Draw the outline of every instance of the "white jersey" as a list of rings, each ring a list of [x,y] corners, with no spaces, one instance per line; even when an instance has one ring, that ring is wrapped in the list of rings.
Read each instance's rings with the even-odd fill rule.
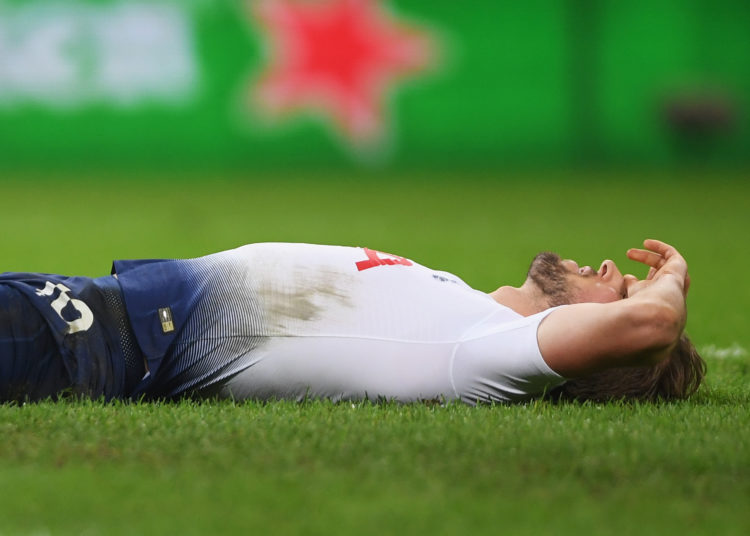
[[[449,273],[433,270],[404,258],[363,248],[303,244],[261,243],[183,262],[181,270],[201,274],[202,298],[195,306],[189,322],[172,346],[185,351],[206,354],[190,357],[191,362],[211,362],[218,373],[203,374],[211,381],[194,382],[190,387],[240,399],[285,399],[326,398],[334,400],[390,399],[405,402],[424,400],[460,400],[472,404],[482,401],[518,401],[540,394],[565,380],[545,363],[537,343],[537,327],[550,310],[525,318]],[[211,316],[222,316],[219,327]]]

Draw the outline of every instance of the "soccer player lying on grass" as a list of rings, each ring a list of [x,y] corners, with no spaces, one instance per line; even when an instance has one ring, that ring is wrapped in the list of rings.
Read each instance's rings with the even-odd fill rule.
[[[159,398],[215,396],[242,399],[287,399],[326,398],[334,400],[391,399],[403,402],[458,399],[468,403],[521,401],[544,395],[600,400],[625,398],[646,400],[684,398],[699,388],[706,367],[683,333],[689,280],[686,262],[673,246],[647,239],[644,249],[630,249],[627,256],[650,267],[645,280],[621,274],[614,262],[606,259],[597,271],[547,252],[536,256],[521,287],[503,286],[488,294],[473,289],[454,275],[425,267],[405,258],[363,248],[279,243],[254,244],[200,258],[185,260],[115,261],[112,275],[94,279],[40,274],[7,273],[0,275],[0,400],[35,400],[47,397]]]

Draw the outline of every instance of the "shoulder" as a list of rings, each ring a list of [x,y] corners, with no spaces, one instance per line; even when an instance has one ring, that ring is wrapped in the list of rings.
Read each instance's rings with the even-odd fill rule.
[[[474,333],[472,337],[462,341],[456,351],[452,372],[457,393],[466,401],[520,401],[539,394],[563,382],[565,378],[550,367],[541,354],[537,340],[538,327],[554,309],[550,309],[530,316],[523,317],[511,312],[512,316],[502,315],[486,323],[482,331]]]

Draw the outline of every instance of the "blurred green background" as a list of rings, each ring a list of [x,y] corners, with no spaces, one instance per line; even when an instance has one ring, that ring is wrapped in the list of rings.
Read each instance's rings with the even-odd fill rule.
[[[149,3],[124,0],[0,0],[0,165],[3,169],[22,167],[139,166],[228,167],[250,170],[285,168],[357,169],[374,165],[390,168],[499,168],[510,165],[612,164],[645,165],[676,163],[747,164],[750,159],[750,132],[747,113],[750,83],[750,4],[742,0],[601,0],[531,0],[523,3],[480,0],[467,5],[449,0],[366,2],[268,0],[157,0]],[[281,71],[286,85],[270,97],[282,102],[280,111],[259,96],[265,79]],[[345,128],[347,121],[363,120],[369,114],[375,130]],[[398,46],[408,38],[418,39],[419,52]],[[319,34],[304,32],[317,20]]]

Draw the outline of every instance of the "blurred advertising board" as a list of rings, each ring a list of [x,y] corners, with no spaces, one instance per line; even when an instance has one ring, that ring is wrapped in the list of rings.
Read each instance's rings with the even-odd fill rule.
[[[676,1],[593,2],[531,1],[522,3],[391,0],[0,0],[0,164],[47,165],[102,163],[230,164],[243,166],[368,164],[493,165],[519,161],[548,162],[625,157],[647,161],[709,151],[731,159],[750,154],[750,137],[744,112],[750,87],[750,7],[740,2],[692,3],[690,9]]]

